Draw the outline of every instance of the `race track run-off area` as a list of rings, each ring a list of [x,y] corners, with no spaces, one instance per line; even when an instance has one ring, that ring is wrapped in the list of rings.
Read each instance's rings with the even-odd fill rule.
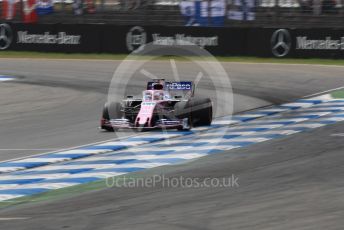
[[[288,103],[260,109],[228,117],[217,118],[210,127],[198,127],[188,131],[179,132],[175,131],[169,131],[165,133],[160,131],[146,132],[116,141],[99,143],[95,145],[87,146],[70,150],[38,155],[17,160],[8,161],[0,163],[0,201],[8,201],[12,199],[43,193],[49,191],[96,181],[111,177],[166,165],[181,164],[201,157],[251,145],[296,134],[339,122],[344,120],[344,100],[332,98],[329,94],[317,97],[298,100],[293,103]]]

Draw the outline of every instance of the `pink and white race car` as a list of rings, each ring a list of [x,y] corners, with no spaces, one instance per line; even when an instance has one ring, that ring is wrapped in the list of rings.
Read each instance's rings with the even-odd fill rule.
[[[204,126],[211,125],[212,119],[212,101],[208,98],[198,98],[194,97],[194,83],[189,81],[177,82],[168,82],[163,79],[157,79],[147,83],[147,89],[142,94],[142,98],[136,98],[129,96],[121,102],[108,102],[104,105],[101,121],[101,129],[109,131],[114,131],[127,128],[140,130],[153,129],[168,129],[189,130],[193,127],[198,126]]]

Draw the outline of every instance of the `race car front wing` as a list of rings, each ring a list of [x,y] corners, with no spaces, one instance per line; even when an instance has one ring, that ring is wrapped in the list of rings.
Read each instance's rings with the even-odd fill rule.
[[[152,126],[135,126],[135,124],[131,122],[127,119],[112,119],[106,124],[114,129],[143,129],[141,128],[150,129],[175,129],[173,128],[186,130],[190,129],[188,118],[183,118],[185,119],[168,120],[170,119],[161,119],[155,122],[156,123]]]

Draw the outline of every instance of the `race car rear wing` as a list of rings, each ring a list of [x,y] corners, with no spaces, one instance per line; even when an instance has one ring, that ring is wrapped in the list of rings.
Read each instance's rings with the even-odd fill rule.
[[[172,97],[180,97],[184,98],[186,97],[190,97],[194,95],[194,83],[191,81],[181,81],[177,82],[177,81],[174,82],[166,81],[163,79],[157,79],[147,83],[147,90],[152,90],[154,89],[154,85],[159,84],[163,85],[163,90],[168,91],[169,91]]]

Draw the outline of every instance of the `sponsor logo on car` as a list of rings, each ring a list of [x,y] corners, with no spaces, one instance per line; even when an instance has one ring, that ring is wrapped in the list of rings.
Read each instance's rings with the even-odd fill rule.
[[[167,83],[167,85],[168,89],[173,90],[191,90],[192,88],[192,82],[174,82],[170,83]]]

